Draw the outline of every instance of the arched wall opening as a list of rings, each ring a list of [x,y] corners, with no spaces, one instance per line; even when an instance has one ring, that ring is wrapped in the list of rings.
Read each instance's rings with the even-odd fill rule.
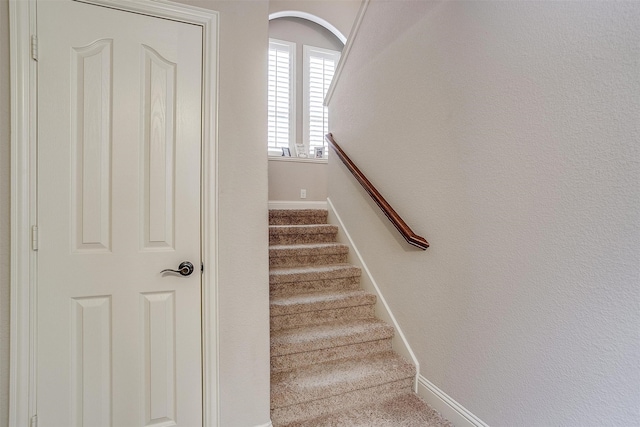
[[[308,46],[342,52],[347,38],[333,25],[324,19],[309,13],[289,10],[269,14],[269,38],[294,43],[296,48],[295,59],[295,111],[294,115],[296,148],[291,149],[291,157],[275,156],[270,151],[269,162],[269,202],[326,203],[327,193],[327,158],[318,159],[310,157],[297,157],[298,152],[297,148],[301,146],[304,137],[303,112],[303,94],[304,90],[303,63],[303,46]]]
[[[342,42],[343,46],[346,44],[347,39],[342,32],[329,22],[324,19],[310,13],[301,11],[290,10],[286,11],[281,11],[272,13],[268,16],[270,21],[274,19],[281,18],[298,18],[305,19],[309,21],[313,22],[325,28],[332,33]]]

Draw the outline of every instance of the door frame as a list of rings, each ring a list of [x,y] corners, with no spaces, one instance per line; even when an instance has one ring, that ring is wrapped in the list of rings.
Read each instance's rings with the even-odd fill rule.
[[[36,14],[37,0],[11,0],[9,4],[11,104],[11,171],[10,314],[10,357],[9,426],[28,427],[36,415],[36,354],[37,332],[36,326],[37,276],[37,114],[37,58],[37,40]],[[203,425],[214,427],[219,425],[218,268],[218,193],[217,183],[218,119],[219,14],[215,11],[162,0],[73,0],[85,3],[198,25],[203,29],[202,129],[201,224],[202,259],[205,266],[202,277],[202,345]]]

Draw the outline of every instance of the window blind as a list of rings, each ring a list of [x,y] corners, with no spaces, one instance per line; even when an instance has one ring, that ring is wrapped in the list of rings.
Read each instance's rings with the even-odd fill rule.
[[[325,147],[324,135],[329,132],[329,121],[328,110],[323,104],[325,96],[333,78],[336,66],[340,56],[339,52],[335,51],[307,46],[305,46],[305,102],[307,111],[305,111],[305,142],[309,150],[309,155],[314,156],[315,147]],[[326,149],[324,153],[326,157]]]
[[[289,148],[294,138],[292,130],[293,126],[292,108],[293,104],[293,67],[295,51],[295,44],[271,39],[269,45],[268,82],[268,149],[273,150],[279,150],[284,147]]]

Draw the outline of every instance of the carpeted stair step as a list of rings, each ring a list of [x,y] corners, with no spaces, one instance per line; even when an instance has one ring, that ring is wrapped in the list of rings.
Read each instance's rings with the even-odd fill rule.
[[[269,247],[269,264],[270,268],[281,267],[292,267],[308,265],[317,265],[338,264],[347,262],[348,246],[335,243],[317,243],[313,244],[283,245],[274,245]]]
[[[276,245],[299,244],[310,243],[318,243],[335,242],[337,237],[338,227],[334,225],[324,224],[306,224],[304,225],[273,225],[269,226],[269,245]]]
[[[360,427],[396,427],[400,426],[409,427],[453,427],[453,424],[445,419],[436,411],[414,393],[406,393],[381,402],[377,402],[373,404],[361,405],[345,411],[312,419],[304,422],[289,424],[289,427],[335,427],[339,426]]]
[[[299,425],[299,423],[312,420],[317,417],[323,416],[334,413],[334,411],[342,411],[350,409],[354,407],[375,403],[398,396],[407,394],[407,392],[413,388],[413,378],[408,378],[401,380],[392,382],[364,389],[357,390],[340,395],[336,395],[323,399],[277,408],[271,410],[271,418],[273,423],[273,427],[287,427]],[[334,427],[346,427],[348,426],[337,425]]]
[[[346,322],[342,320],[325,324],[278,331],[271,334],[271,372],[277,372],[299,368],[303,366],[330,361],[373,354],[387,351],[391,351],[391,339],[394,334],[394,328],[377,319],[360,319]]]
[[[270,298],[270,310],[271,330],[274,331],[291,328],[322,324],[340,320],[370,319],[374,317],[374,307],[376,300],[376,296],[360,290],[352,291],[320,292],[276,297]]]
[[[377,401],[412,391],[413,378],[416,372],[415,368],[393,352],[385,352],[367,356],[327,362],[279,373],[273,373],[271,377],[271,397],[272,419],[275,425],[284,425],[355,407],[365,403]]]
[[[353,265],[345,264],[336,264],[334,265],[304,266],[289,268],[274,268],[270,270],[269,283],[270,281],[270,296],[280,296],[321,291],[344,290],[352,290],[360,288],[360,282],[361,270]]]
[[[364,357],[328,362],[295,370],[273,374],[271,378],[272,409],[307,402],[362,389],[413,377],[416,372],[415,367],[393,352],[386,352]]]
[[[270,316],[276,316],[318,311],[332,309],[375,304],[376,296],[361,290],[355,290],[351,291],[319,292],[270,298]]]
[[[290,225],[313,224],[327,224],[327,210],[317,209],[285,210],[278,210],[274,209],[269,211],[269,225]]]

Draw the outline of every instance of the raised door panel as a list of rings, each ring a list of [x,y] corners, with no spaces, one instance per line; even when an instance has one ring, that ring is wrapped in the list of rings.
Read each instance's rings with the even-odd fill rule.
[[[112,305],[110,296],[95,296],[97,297],[75,298],[71,299],[71,326],[72,330],[71,337],[71,408],[73,427],[110,427],[112,423],[112,355],[111,351],[112,333]]]
[[[71,84],[71,131],[72,155],[71,200],[72,224],[71,228],[73,249],[80,252],[89,251],[109,251],[111,247],[111,164],[112,94],[113,40],[103,39],[83,47],[74,47],[72,51]]]
[[[144,216],[141,229],[143,233],[143,249],[148,250],[172,250],[174,242],[175,199],[174,195],[175,181],[175,153],[176,71],[176,64],[167,60],[149,46],[142,45],[143,66],[142,71],[142,95],[143,153],[141,169],[143,174],[144,190],[142,194],[142,200]]]
[[[167,427],[176,425],[176,360],[175,335],[176,331],[175,318],[175,295],[173,291],[141,294],[141,324],[143,344],[143,367],[144,375],[143,382],[145,413],[145,426],[157,426]]]

